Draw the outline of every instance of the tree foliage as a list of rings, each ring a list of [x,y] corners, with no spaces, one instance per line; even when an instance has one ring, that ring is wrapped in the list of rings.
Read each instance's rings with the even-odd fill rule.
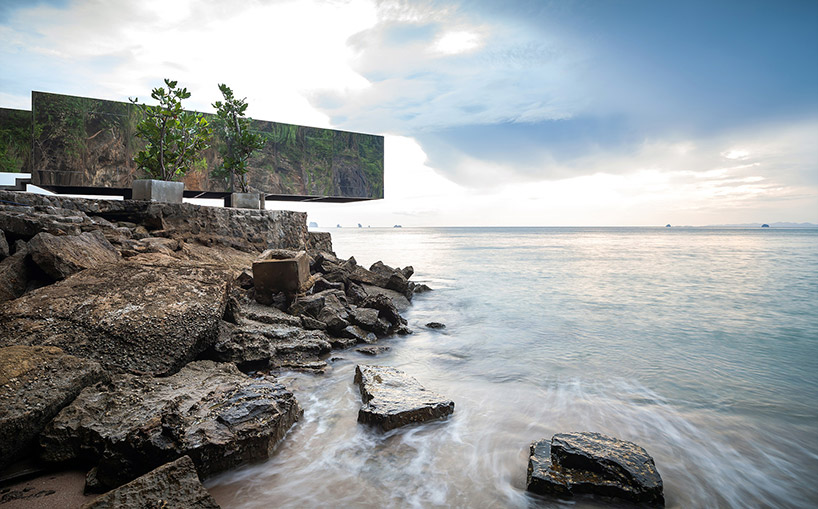
[[[224,100],[213,103],[213,107],[217,109],[216,116],[212,122],[216,133],[224,140],[224,144],[220,146],[220,153],[223,161],[218,173],[224,174],[225,170],[230,176],[230,190],[234,193],[236,180],[242,192],[248,192],[246,177],[248,170],[248,161],[254,152],[264,146],[264,140],[262,136],[251,131],[251,119],[245,116],[247,106],[246,99],[237,99],[230,87],[224,84],[218,84]]]
[[[147,142],[146,148],[137,153],[134,160],[138,167],[145,170],[151,177],[163,180],[173,180],[184,175],[193,167],[198,153],[208,147],[211,130],[207,121],[201,113],[188,112],[182,109],[181,101],[191,96],[187,89],[177,87],[177,81],[164,79],[167,89],[159,87],[152,89],[151,97],[159,103],[155,107],[137,103],[138,97],[130,101],[142,110],[143,117],[137,126],[136,135]]]

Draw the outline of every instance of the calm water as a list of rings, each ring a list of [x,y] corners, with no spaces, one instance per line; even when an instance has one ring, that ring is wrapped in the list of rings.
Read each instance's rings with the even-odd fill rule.
[[[664,481],[668,507],[801,507],[818,505],[818,230],[724,230],[625,228],[407,228],[399,229],[332,229],[335,249],[340,257],[354,256],[363,266],[379,260],[394,266],[414,265],[414,280],[428,283],[435,291],[417,297],[407,317],[416,334],[382,341],[392,350],[376,359],[345,350],[327,375],[286,374],[282,378],[295,392],[306,414],[269,461],[211,479],[207,484],[222,507],[613,507],[586,497],[566,502],[529,496],[524,490],[528,443],[564,431],[598,431],[641,444],[654,458]],[[361,398],[352,382],[355,363],[395,365],[456,402],[455,414],[448,420],[380,434],[355,422]],[[430,320],[447,324],[442,332],[425,329]]]

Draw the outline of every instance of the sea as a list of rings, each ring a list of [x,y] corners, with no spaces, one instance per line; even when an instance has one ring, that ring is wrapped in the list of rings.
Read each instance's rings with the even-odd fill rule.
[[[310,507],[513,507],[632,507],[614,500],[584,495],[565,500],[531,495],[525,489],[529,443],[561,432],[594,431],[637,443],[653,457],[663,480],[667,507],[818,507],[818,229],[590,228],[334,228],[330,230],[338,257],[353,257],[365,267],[379,260],[394,267],[414,266],[412,281],[426,283],[434,291],[416,296],[405,316],[414,334],[380,340],[391,350],[375,358],[350,350],[334,351],[327,374],[282,373],[279,379],[294,391],[305,414],[267,461],[223,474],[206,482],[215,499],[225,508]],[[353,379],[356,364],[395,366],[456,403],[451,418],[383,433],[355,422],[362,400]],[[425,323],[444,322],[445,329],[429,329]]]

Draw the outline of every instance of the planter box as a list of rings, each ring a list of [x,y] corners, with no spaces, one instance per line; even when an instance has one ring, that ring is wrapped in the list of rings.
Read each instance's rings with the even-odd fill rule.
[[[177,182],[147,179],[145,180],[134,180],[132,190],[132,199],[146,201],[174,203],[183,203],[184,182]]]
[[[299,293],[309,278],[309,263],[305,251],[285,253],[271,250],[261,255],[268,258],[255,261],[252,266],[254,287],[256,300],[264,304],[269,304],[274,294],[281,292],[292,294]]]
[[[224,207],[250,209],[264,209],[262,196],[258,193],[232,193],[224,198]]]

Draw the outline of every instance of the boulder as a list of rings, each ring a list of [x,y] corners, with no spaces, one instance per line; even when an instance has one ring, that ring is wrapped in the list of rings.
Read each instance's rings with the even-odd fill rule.
[[[413,285],[413,294],[425,293],[433,290],[427,285],[422,283],[418,283]]]
[[[94,231],[75,235],[65,235],[57,236],[44,232],[38,234],[31,239],[28,244],[30,254],[34,262],[47,274],[55,280],[61,280],[73,274],[82,270],[104,264],[115,263],[120,259],[119,253],[100,231]]]
[[[343,282],[330,282],[323,278],[324,277],[319,277],[316,281],[313,286],[313,292],[317,293],[321,292],[325,290],[336,290],[343,291],[345,290]]]
[[[378,286],[395,291],[399,293],[408,299],[412,298],[412,289],[407,277],[401,269],[396,269],[388,266],[379,261],[370,267],[370,272],[379,275],[381,279],[381,283],[374,283]],[[411,275],[413,270],[406,272]]]
[[[358,422],[372,425],[386,431],[412,423],[418,423],[445,417],[454,411],[454,402],[424,388],[418,381],[399,370],[389,367],[365,365],[357,365],[354,382],[359,385],[363,403],[358,415]]]
[[[527,478],[527,489],[533,493],[567,496],[577,493],[588,493],[621,498],[631,501],[664,506],[663,483],[652,458],[643,448],[635,444],[598,433],[588,432],[573,432],[554,435],[551,441],[543,439],[531,444]]]
[[[172,507],[198,509],[219,509],[218,505],[201,483],[192,460],[187,456],[183,456],[177,460],[167,463],[124,485],[103,495],[91,502],[83,505],[81,509],[115,509],[131,507],[136,508],[155,508]]]
[[[28,261],[28,252],[27,247],[22,247],[22,249],[18,249],[14,254],[0,261],[0,303],[18,298],[24,294],[32,275],[32,271]]]
[[[289,313],[296,316],[304,315],[312,317],[325,324],[327,330],[334,334],[338,335],[345,328],[349,325],[350,315],[350,309],[344,293],[338,290],[327,290],[315,294],[299,297],[293,302],[288,310]]]
[[[136,478],[163,464],[188,454],[202,476],[209,476],[250,461],[266,459],[300,415],[301,411],[293,394],[282,385],[269,378],[251,378],[238,371],[234,364],[197,361],[189,364],[176,374],[163,378],[125,374],[113,376],[110,383],[88,387],[50,422],[40,436],[41,458],[47,462],[97,462],[97,467],[88,475],[101,488],[110,489]]]
[[[10,255],[10,248],[8,243],[4,232],[0,228],[0,261],[1,261]]]
[[[225,309],[227,289],[230,272],[225,269],[167,260],[159,257],[154,264],[148,264],[148,257],[137,263],[129,260],[85,270],[57,283],[33,291],[0,307],[0,346],[21,345],[45,345],[58,346],[70,354],[100,362],[106,370],[163,376],[174,373],[215,341]]]
[[[36,437],[53,417],[76,397],[82,389],[103,379],[105,374],[98,363],[68,355],[58,348],[45,346],[13,346],[0,349],[0,399],[3,403],[0,412],[0,469],[18,459],[36,443]]]
[[[445,324],[438,322],[430,322],[426,324],[426,327],[432,329],[442,329],[446,327]]]
[[[326,330],[327,326],[325,323],[306,315],[300,315],[301,325],[304,329],[311,330]]]

